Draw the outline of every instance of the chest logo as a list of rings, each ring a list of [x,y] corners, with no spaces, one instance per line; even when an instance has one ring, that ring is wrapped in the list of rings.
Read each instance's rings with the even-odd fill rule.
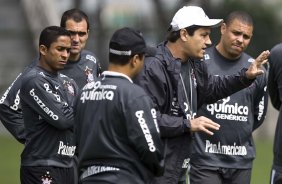
[[[71,82],[63,80],[65,81],[63,83],[69,94],[73,95],[74,97],[74,88],[72,84],[71,83]]]
[[[85,70],[84,70],[87,77],[87,81],[88,83],[93,82],[94,82],[93,70],[91,69],[87,66],[86,66]]]

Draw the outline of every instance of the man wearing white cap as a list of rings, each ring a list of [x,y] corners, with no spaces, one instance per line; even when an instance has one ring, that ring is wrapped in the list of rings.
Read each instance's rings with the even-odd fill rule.
[[[258,75],[263,73],[261,66],[266,60],[270,51],[264,51],[248,69],[243,69],[235,75],[223,77],[214,77],[208,74],[205,63],[197,60],[204,57],[205,50],[211,43],[209,35],[212,27],[220,26],[223,19],[209,19],[201,7],[193,6],[183,6],[175,15],[170,25],[167,40],[157,46],[157,55],[146,58],[144,70],[137,77],[135,82],[144,88],[151,97],[156,106],[158,122],[162,139],[165,145],[165,171],[163,176],[155,178],[154,183],[167,184],[184,184],[186,179],[186,172],[189,165],[193,136],[193,132],[200,131],[212,135],[214,131],[219,129],[219,125],[206,117],[197,117],[196,113],[198,108],[204,103],[212,103],[250,85]]]

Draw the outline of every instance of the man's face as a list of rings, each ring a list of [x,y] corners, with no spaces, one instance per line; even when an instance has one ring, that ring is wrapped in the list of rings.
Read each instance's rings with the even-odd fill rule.
[[[49,49],[43,45],[40,46],[40,49],[41,57],[43,57],[44,62],[41,62],[41,66],[48,71],[53,72],[57,72],[58,70],[62,70],[67,62],[70,54],[71,42],[71,41],[70,37],[66,36],[59,36],[57,40],[50,45]]]
[[[251,40],[253,33],[253,26],[247,24],[238,20],[239,19],[234,19],[229,25],[223,24],[221,28],[221,35],[222,33],[220,44],[222,44],[223,55],[228,58],[230,59],[234,59],[239,57],[243,51],[247,48]]]
[[[211,31],[210,28],[206,27],[202,27],[202,28],[197,29],[192,36],[188,35],[188,32],[186,36],[187,38],[187,42],[185,42],[184,47],[185,47],[184,50],[186,53],[187,57],[196,58],[194,59],[199,59],[203,58],[205,53],[205,49],[210,45],[211,45],[211,41],[209,36]]]
[[[72,19],[70,19],[66,21],[66,30],[70,31],[71,35],[71,42],[72,40],[71,47],[71,51],[70,49],[71,56],[75,55],[79,55],[81,51],[85,47],[88,36],[89,31],[87,28],[87,23],[84,19],[80,22],[76,22]]]

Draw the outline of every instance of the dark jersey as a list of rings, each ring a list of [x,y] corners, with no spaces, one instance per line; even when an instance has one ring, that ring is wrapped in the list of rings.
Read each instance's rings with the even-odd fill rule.
[[[255,147],[252,135],[253,130],[260,126],[265,118],[268,100],[266,87],[267,83],[266,71],[265,74],[258,77],[250,86],[212,104],[205,104],[198,110],[197,115],[207,117],[221,125],[220,130],[215,132],[213,136],[200,132],[195,133],[195,142],[191,162],[194,164],[209,166],[228,168],[232,168],[247,169],[252,167],[252,161],[255,156]],[[244,52],[238,60],[229,60],[223,57],[214,46],[206,50],[205,59],[209,73],[216,75],[232,75],[244,67],[247,68],[255,60]]]
[[[120,172],[127,171],[135,180],[134,182],[126,178],[120,178],[121,183],[137,183],[141,180],[146,184],[152,174],[157,175],[162,174],[163,164],[163,150],[159,134],[156,116],[156,111],[150,98],[143,89],[136,85],[126,76],[119,73],[106,71],[102,73],[101,77],[95,82],[87,84],[79,96],[76,106],[75,129],[78,147],[79,168],[81,172],[86,169],[86,172],[81,173],[81,177],[86,178],[89,174],[95,179],[94,175],[100,172],[110,172],[117,173],[117,178]],[[102,181],[107,181],[110,177],[105,177]]]
[[[20,89],[20,96],[23,114],[26,138],[24,150],[21,155],[21,166],[45,166],[68,167],[72,167],[72,156],[74,155],[76,147],[73,140],[73,131],[74,117],[72,105],[75,96],[78,92],[78,88],[75,82],[66,76],[58,73],[54,74],[48,72],[37,66],[32,68],[29,72],[25,73],[22,79],[22,85]]]
[[[7,129],[19,142],[24,143],[25,141],[24,128],[23,123],[21,106],[19,97],[20,89],[19,91],[22,81],[22,75],[28,71],[32,68],[37,65],[37,60],[35,60],[23,70],[5,92],[0,101],[0,119],[3,124]],[[69,62],[64,68],[66,69],[59,71],[69,77],[73,78],[78,86],[81,88],[87,83],[92,81],[100,75],[101,70],[100,65],[93,53],[89,51],[83,50],[79,61],[73,63]]]
[[[269,77],[268,82],[269,94],[272,104],[279,112],[279,114],[276,127],[274,141],[274,145],[273,152],[274,154],[273,169],[277,170],[282,173],[282,111],[281,107],[282,97],[282,64],[281,60],[282,56],[282,44],[280,43],[272,48],[270,53],[269,62],[270,66]]]
[[[68,62],[64,68],[64,70],[60,71],[62,73],[74,79],[79,87],[80,89],[86,84],[93,81],[99,76],[101,72],[101,68],[99,63],[98,61],[92,52],[85,50],[84,49],[81,53],[80,58],[78,61],[73,62],[68,61]]]

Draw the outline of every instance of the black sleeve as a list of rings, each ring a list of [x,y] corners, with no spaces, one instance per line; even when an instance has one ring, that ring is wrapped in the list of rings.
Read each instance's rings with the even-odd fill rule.
[[[268,102],[268,98],[267,81],[268,71],[265,70],[265,73],[257,78],[258,79],[254,82],[256,89],[255,87],[254,95],[255,93],[254,100],[254,121],[253,130],[257,129],[263,122],[265,118],[267,112]]]
[[[10,85],[1,98],[0,103],[0,119],[2,123],[5,127],[13,136],[15,138],[21,143],[25,144],[25,139],[24,124],[22,115],[22,111],[20,103],[20,98],[19,96],[22,77],[22,73],[20,73],[16,78],[12,84]]]
[[[135,83],[142,87],[149,96],[150,96],[154,103],[154,106],[157,111],[157,117],[160,130],[161,133],[161,137],[174,137],[182,135],[185,131],[186,127],[183,126],[188,122],[184,117],[178,117],[163,113],[161,112],[167,112],[166,105],[170,99],[166,99],[169,95],[169,91],[168,87],[166,83],[169,79],[166,78],[162,69],[163,69],[160,65],[156,58],[150,57],[144,62],[147,62],[143,69],[138,76],[135,81]]]
[[[21,88],[21,98],[26,104],[40,115],[47,122],[58,129],[67,129],[72,128],[74,123],[73,112],[73,108],[67,102],[61,94],[58,94],[50,82],[43,77],[37,77],[30,79],[24,79],[25,83]]]
[[[256,79],[249,79],[247,78],[245,73],[247,69],[243,68],[238,74],[221,76],[222,77],[214,76],[209,74],[207,68],[206,63],[201,61],[196,61],[195,64],[195,70],[197,82],[197,91],[198,95],[197,96],[198,103],[197,105],[199,109],[204,103],[209,104],[216,102],[216,101],[226,97],[249,86]]]
[[[270,68],[269,66],[268,85],[269,94],[271,101],[271,102],[274,108],[279,111],[280,109],[281,103],[280,94],[282,91],[282,80],[281,82],[282,76],[282,70],[281,61],[280,61],[282,56],[281,49],[280,48],[271,50],[269,58],[269,62]]]
[[[127,133],[141,160],[151,172],[158,176],[162,174],[164,169],[163,150],[163,146],[160,138],[158,126],[156,116],[156,111],[153,107],[150,97],[144,95],[136,98],[127,105],[131,108],[125,109],[125,114],[127,115],[126,120]]]

